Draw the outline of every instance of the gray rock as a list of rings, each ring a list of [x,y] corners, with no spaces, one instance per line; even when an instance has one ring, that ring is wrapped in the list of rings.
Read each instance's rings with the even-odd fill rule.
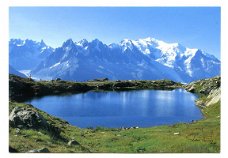
[[[76,145],[80,145],[79,142],[78,142],[75,140],[71,140],[68,142],[68,146]]]
[[[189,90],[187,91],[194,93],[195,91],[195,86],[193,85],[187,89]]]
[[[16,134],[19,134],[20,133],[20,129],[18,128],[16,128]]]
[[[175,132],[174,135],[179,135],[180,133],[179,132]]]
[[[19,129],[23,128],[23,125],[19,125],[17,126]]]
[[[43,148],[39,149],[34,149],[27,152],[29,153],[49,153],[51,152],[47,149],[49,148]]]
[[[14,128],[22,129],[24,128],[36,129],[43,129],[48,131],[51,135],[56,137],[60,137],[61,130],[60,128],[55,126],[55,124],[47,122],[43,117],[43,116],[38,113],[37,111],[32,108],[28,108],[16,107],[11,111],[9,118],[9,125]],[[20,131],[17,133],[17,129],[16,132],[17,135]]]
[[[9,122],[11,127],[24,128],[31,128],[46,127],[47,125],[47,123],[44,118],[35,111],[30,108],[25,108],[15,107],[10,114],[9,118]]]

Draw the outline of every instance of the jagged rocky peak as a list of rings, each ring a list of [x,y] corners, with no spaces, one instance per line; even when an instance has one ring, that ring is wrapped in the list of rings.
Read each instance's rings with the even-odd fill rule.
[[[40,43],[41,47],[46,47],[47,46],[43,40],[43,38]]]
[[[47,46],[45,42],[42,40],[39,42],[29,39],[24,39],[26,40],[20,39],[11,39],[9,43],[11,46],[16,46],[20,47],[24,46],[29,47],[34,47],[34,46],[43,48],[45,47],[50,48],[52,47]]]
[[[25,41],[20,39],[10,39],[9,44],[15,45],[19,45],[17,46],[22,45],[23,45]]]
[[[103,42],[97,39],[95,39],[91,41],[91,45],[98,46],[104,45]]]
[[[123,39],[120,43],[120,47],[121,46],[123,51],[130,50],[132,50],[134,48],[134,44],[133,44],[132,40],[127,39]]]
[[[85,39],[83,39],[81,40],[76,43],[78,46],[85,47],[87,46],[89,42]]]
[[[74,41],[70,38],[64,42],[62,46],[63,47],[68,47],[74,45],[75,45]]]

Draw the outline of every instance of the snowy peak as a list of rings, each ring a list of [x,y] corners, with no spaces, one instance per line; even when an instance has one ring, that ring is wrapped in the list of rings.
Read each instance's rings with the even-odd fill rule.
[[[122,49],[123,52],[129,49],[129,50],[133,50],[134,45],[132,41],[128,39],[125,39],[120,42],[120,47],[121,45]]]
[[[186,50],[186,48],[180,44],[178,43],[171,43],[159,42],[157,47],[155,47],[159,49],[163,51],[161,52],[168,54],[166,53],[170,54],[174,54],[173,53],[177,54],[184,53]]]
[[[135,40],[131,40],[127,39],[122,40],[119,44],[123,49],[123,51],[127,50],[127,49],[131,50],[134,48],[136,48],[141,52],[146,55],[148,55],[155,52],[157,50],[159,50],[161,54],[160,55],[164,54],[171,55],[173,56],[177,54],[184,53],[186,50],[186,48],[182,45],[178,43],[167,43],[160,40],[154,39],[156,38],[147,37],[147,38]],[[113,43],[112,46],[114,45]]]
[[[148,38],[136,40],[134,43],[140,47],[145,47],[149,48],[148,47],[156,49],[160,49],[163,53],[168,53],[172,52],[181,53],[185,51],[186,49],[185,47],[178,43],[167,43],[163,41],[159,40],[149,37]]]

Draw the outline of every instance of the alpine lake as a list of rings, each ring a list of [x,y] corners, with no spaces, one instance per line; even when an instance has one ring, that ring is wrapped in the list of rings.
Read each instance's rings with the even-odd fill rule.
[[[178,123],[187,123],[204,118],[199,108],[195,105],[196,95],[188,92],[183,89],[175,89],[173,90],[142,90],[120,91],[91,91],[84,93],[65,95],[46,96],[39,98],[33,98],[26,101],[26,102],[47,113],[65,120],[75,126],[82,128],[86,128],[93,127],[91,128],[101,127],[114,128],[145,127],[149,127],[161,125],[170,125]]]

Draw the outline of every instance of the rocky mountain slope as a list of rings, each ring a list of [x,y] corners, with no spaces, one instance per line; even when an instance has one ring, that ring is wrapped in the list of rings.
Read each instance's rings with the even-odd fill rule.
[[[193,82],[185,86],[185,89],[191,92],[196,93],[202,96],[201,97],[197,102],[197,106],[198,105],[202,107],[209,106],[214,104],[220,102],[221,98],[221,78],[220,76],[216,76],[216,77],[208,79],[205,79]]]

